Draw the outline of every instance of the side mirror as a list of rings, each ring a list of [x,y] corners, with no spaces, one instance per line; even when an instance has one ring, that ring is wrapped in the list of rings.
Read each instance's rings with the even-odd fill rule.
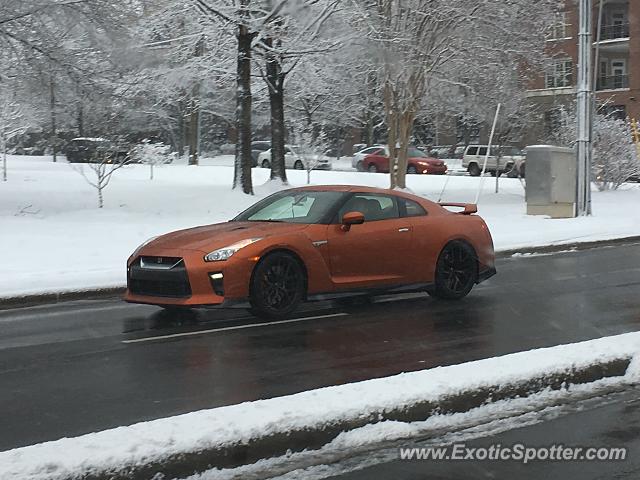
[[[365,220],[364,214],[360,212],[356,211],[351,211],[344,214],[342,218],[342,227],[341,227],[343,231],[349,231],[352,225],[362,224]]]

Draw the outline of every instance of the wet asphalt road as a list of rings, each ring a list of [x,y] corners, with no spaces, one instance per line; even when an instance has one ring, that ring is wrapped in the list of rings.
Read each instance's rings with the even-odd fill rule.
[[[47,306],[0,311],[0,450],[201,409],[288,394],[310,389],[488,357],[527,349],[606,336],[640,329],[640,244],[544,256],[510,258],[498,261],[498,275],[476,288],[468,298],[456,303],[441,303],[421,294],[378,299],[375,303],[345,307],[329,303],[309,304],[287,323],[262,324],[242,310],[200,310],[195,317],[170,318],[155,307],[128,305],[117,300],[83,301]]]
[[[590,461],[533,461],[526,464],[519,461],[473,460],[394,460],[329,478],[339,480],[385,480],[392,479],[415,480],[475,480],[479,479],[558,480],[637,480],[640,476],[640,398],[638,389],[626,393],[614,395],[607,399],[595,399],[576,406],[568,405],[560,412],[549,415],[543,422],[472,440],[459,439],[453,442],[461,444],[470,449],[489,449],[493,445],[503,448],[521,444],[528,448],[549,447],[553,446],[591,448],[626,448],[626,458],[622,460]],[[415,442],[405,446],[423,448],[427,443]],[[449,442],[440,443],[436,440],[428,445],[453,445]]]

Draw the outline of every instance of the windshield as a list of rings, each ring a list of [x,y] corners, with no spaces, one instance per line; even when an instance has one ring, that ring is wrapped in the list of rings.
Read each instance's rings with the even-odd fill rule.
[[[421,158],[425,158],[429,156],[424,152],[418,149],[413,147],[409,147],[408,150],[408,157],[414,158],[416,157]]]
[[[272,195],[264,199],[235,217],[232,221],[266,221],[292,223],[329,223],[335,209],[347,192],[327,191],[293,191],[289,190]]]

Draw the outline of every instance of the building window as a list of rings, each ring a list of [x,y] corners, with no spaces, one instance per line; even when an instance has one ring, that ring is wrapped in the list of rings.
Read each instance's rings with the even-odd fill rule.
[[[556,60],[553,64],[547,71],[545,74],[545,88],[557,88],[570,87],[572,84],[573,61],[569,59],[565,59],[563,60]]]
[[[562,11],[563,12],[556,12],[553,23],[549,27],[547,35],[547,40],[549,41],[567,39],[570,25],[567,21],[567,16],[566,12]]]

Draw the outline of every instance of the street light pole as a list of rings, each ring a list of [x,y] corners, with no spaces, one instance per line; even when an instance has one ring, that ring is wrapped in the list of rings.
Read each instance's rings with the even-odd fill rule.
[[[591,148],[591,127],[592,117],[591,98],[592,58],[591,54],[592,46],[592,37],[591,33],[592,21],[592,0],[580,0],[579,11],[579,36],[577,94],[577,197],[576,216],[583,216],[589,214]]]

